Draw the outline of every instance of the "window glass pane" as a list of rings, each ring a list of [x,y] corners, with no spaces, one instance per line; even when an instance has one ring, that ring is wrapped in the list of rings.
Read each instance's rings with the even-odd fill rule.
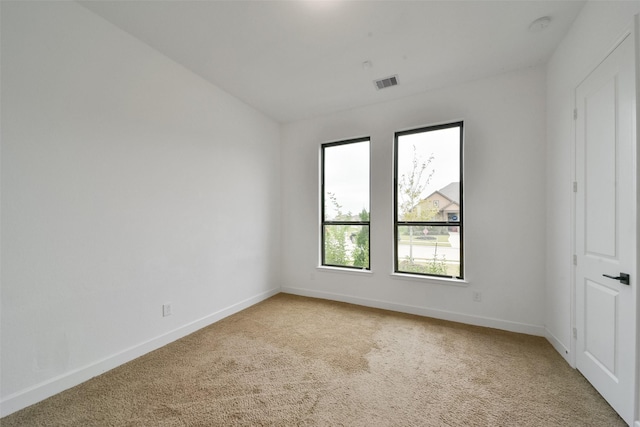
[[[397,264],[399,272],[418,273],[425,274],[460,277],[460,236],[458,227],[436,226],[398,226],[398,235]]]
[[[343,266],[369,268],[369,226],[365,225],[324,225],[324,265]]]
[[[460,127],[455,127],[401,135],[397,138],[397,212],[399,221],[459,221],[460,189]],[[454,216],[459,218],[454,220]]]
[[[346,220],[360,221],[360,216],[363,212],[369,214],[369,141],[358,142],[324,147],[324,221]]]
[[[396,272],[400,272],[462,278],[464,272],[461,242],[462,228],[462,155],[462,122],[449,124],[396,133],[395,204],[396,248],[395,255]]]

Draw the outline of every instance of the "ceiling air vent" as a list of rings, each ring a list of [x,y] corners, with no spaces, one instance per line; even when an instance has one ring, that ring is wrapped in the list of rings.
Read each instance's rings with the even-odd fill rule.
[[[378,90],[398,85],[398,75],[394,75],[392,76],[374,81],[375,86]]]

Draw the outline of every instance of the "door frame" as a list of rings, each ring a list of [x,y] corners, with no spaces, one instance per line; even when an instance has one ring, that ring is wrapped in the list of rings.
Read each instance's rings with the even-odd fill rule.
[[[636,179],[634,184],[636,196],[636,218],[640,208],[640,15],[635,15],[632,21],[616,39],[615,43],[589,68],[585,76],[573,88],[573,98],[574,115],[577,110],[577,89],[591,74],[627,37],[631,37],[634,43],[636,92],[635,143],[635,157],[634,161]],[[571,335],[570,349],[568,361],[571,367],[577,369],[577,338],[576,327],[577,323],[576,298],[576,266],[573,261],[576,254],[576,193],[574,189],[574,184],[577,180],[577,167],[576,163],[577,153],[577,123],[575,114],[572,129],[571,160],[571,181],[570,185],[571,197],[571,253],[568,258],[571,268],[570,281],[570,316],[571,322],[570,329]],[[640,427],[640,339],[636,339],[636,347],[634,389],[635,401],[633,418],[634,422],[633,427]],[[640,333],[640,291],[636,288],[635,296],[636,318],[636,331]],[[638,221],[636,229],[636,246],[637,254],[640,254],[640,221]],[[640,271],[640,262],[636,262],[635,270],[629,273],[637,278]],[[636,280],[636,287],[640,283]]]
[[[632,37],[634,37],[635,47],[636,97],[635,105],[636,109],[635,125],[636,141],[635,150],[636,148],[635,164],[636,180],[635,184],[636,188],[636,219],[640,210],[640,14],[636,14],[633,19]],[[635,396],[636,398],[634,416],[634,423],[635,427],[640,427],[640,339],[636,339],[636,361]],[[640,330],[640,292],[636,287],[636,335]],[[636,253],[640,255],[640,224],[637,224],[636,235]],[[640,262],[636,261],[636,278],[640,272]]]

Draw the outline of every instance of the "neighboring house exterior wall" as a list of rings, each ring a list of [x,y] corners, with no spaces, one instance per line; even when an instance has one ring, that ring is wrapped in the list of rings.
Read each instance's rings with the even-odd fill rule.
[[[432,221],[446,221],[446,216],[444,208],[449,207],[453,202],[439,192],[435,192],[417,204],[417,210],[419,218]]]
[[[460,212],[459,200],[455,199],[455,195],[459,195],[459,183],[452,183],[433,193],[418,203],[416,208],[419,217],[425,220],[434,221],[455,221],[459,220]]]

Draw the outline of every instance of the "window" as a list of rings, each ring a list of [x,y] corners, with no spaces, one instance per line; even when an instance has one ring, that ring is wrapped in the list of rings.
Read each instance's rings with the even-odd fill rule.
[[[352,140],[323,144],[321,148],[321,194],[322,218],[321,243],[321,265],[326,266],[344,267],[369,270],[370,212],[369,202],[370,194],[369,174],[370,146],[369,137]]]
[[[395,133],[395,187],[394,196],[395,272],[430,276],[451,277],[462,279],[464,275],[463,262],[463,171],[462,164],[463,122],[459,122]]]

